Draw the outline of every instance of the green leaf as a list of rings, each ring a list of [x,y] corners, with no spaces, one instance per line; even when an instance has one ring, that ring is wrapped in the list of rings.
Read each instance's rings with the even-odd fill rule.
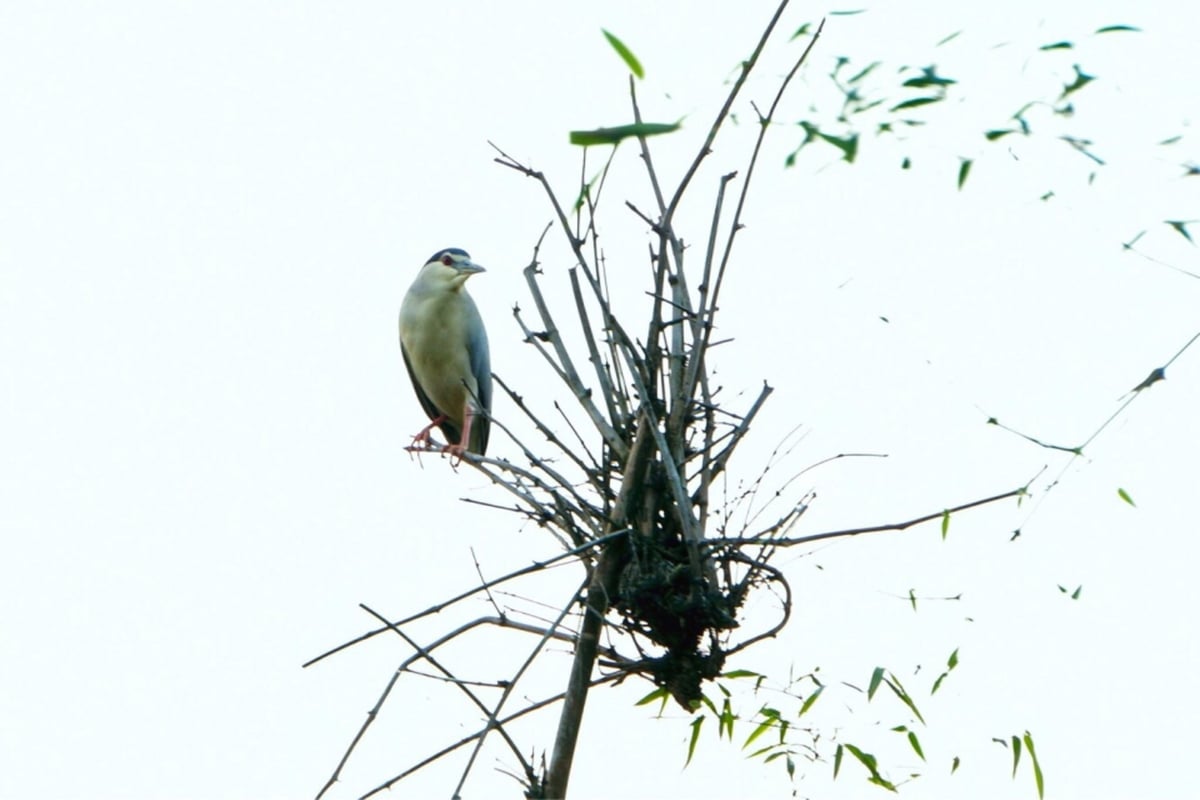
[[[927,67],[922,68],[920,76],[906,80],[902,83],[902,87],[917,88],[942,87],[957,84],[956,80],[937,75],[936,72],[936,65],[932,65]]]
[[[825,687],[823,685],[817,687],[812,694],[810,694],[808,698],[806,698],[799,711],[798,716],[803,716],[806,712],[810,710],[822,693]]]
[[[833,777],[836,779],[840,770],[843,756],[843,745],[839,744],[838,745],[835,751],[833,771]]]
[[[617,37],[613,34],[606,30],[602,29],[603,34],[609,43],[626,64],[630,70],[636,77],[640,79],[644,78],[644,71],[642,66],[639,61],[629,48]]]
[[[805,132],[805,140],[800,147],[818,139],[837,147],[843,153],[843,159],[849,163],[853,163],[856,157],[858,141],[858,134],[854,133],[850,137],[842,138],[820,132],[818,127],[806,121],[800,121],[800,125]]]
[[[666,688],[660,686],[636,702],[634,706],[639,706],[646,705],[660,699],[665,696],[668,696],[668,692]]]
[[[847,80],[847,84],[852,84],[860,81],[864,78],[871,72],[883,63],[876,60]]]
[[[925,759],[922,749],[917,736],[915,732],[909,731],[907,735],[908,740],[915,753],[924,761]]]
[[[795,770],[795,764],[790,754],[786,757],[785,767],[790,779],[794,778]]]
[[[858,140],[858,135],[857,133],[847,138],[841,138],[825,134],[821,134],[821,138],[825,141],[841,150],[843,154],[843,159],[849,163],[853,163],[856,156]]]
[[[954,774],[960,766],[961,762],[959,757],[955,756],[952,761],[951,774]]]
[[[1186,225],[1193,221],[1168,221],[1163,222],[1173,228],[1189,242],[1194,245],[1195,243],[1191,235],[1186,229]]]
[[[911,169],[911,161],[909,157],[905,157],[902,161],[901,165],[901,169],[906,170]]]
[[[1010,134],[1018,132],[1010,129],[993,129],[995,130],[990,130],[984,133],[985,138],[989,141],[996,141]]]
[[[770,744],[749,754],[746,758],[751,759],[756,758],[764,754],[775,750],[776,745]]]
[[[863,751],[855,745],[846,743],[845,748],[874,775],[878,775],[878,765],[876,757],[869,753]]]
[[[1021,740],[1015,735],[1011,737],[1013,753],[1013,768],[1012,775],[1015,778],[1021,755]]]
[[[1118,494],[1121,499],[1125,502],[1131,506],[1136,507],[1136,504],[1126,490],[1122,488],[1118,488]]]
[[[636,702],[634,706],[640,706],[647,705],[656,701],[660,701],[659,715],[661,715],[670,696],[668,690],[663,687],[659,687]]]
[[[959,30],[947,36],[935,43],[935,47],[939,47],[943,45],[948,43],[958,37],[963,32]]]
[[[572,145],[587,146],[610,144],[617,144],[624,139],[632,137],[645,137],[659,135],[673,132],[681,128],[681,123],[648,123],[644,122],[612,127],[607,127],[590,130],[570,131],[569,140]]]
[[[951,654],[948,659],[947,664],[949,670],[953,670],[958,665],[959,661],[958,653],[960,649],[956,648]]]
[[[921,97],[907,100],[899,103],[888,110],[894,112],[918,107],[942,101],[944,97]]]
[[[751,732],[742,746],[743,751],[747,747],[779,721],[780,715],[777,710],[765,707],[758,713],[763,717],[763,721]]]
[[[1058,42],[1042,46],[1038,49],[1042,51],[1047,51],[1063,49],[1073,49],[1073,44],[1068,41],[1060,41]]]
[[[761,722],[747,738],[742,747],[744,750],[760,736],[771,728],[773,720],[767,719]]]
[[[1081,595],[1082,589],[1082,583],[1070,595],[1072,600],[1078,600]]]
[[[1073,65],[1075,73],[1075,79],[1069,84],[1065,86],[1061,95],[1063,98],[1083,88],[1096,78],[1083,72],[1078,64]]]
[[[869,782],[880,786],[894,792],[897,791],[895,786],[884,778],[878,771],[877,759],[872,754],[864,752],[855,746],[847,743],[845,747],[870,773]]]
[[[1035,781],[1037,788],[1039,800],[1044,797],[1044,777],[1036,753],[1030,732],[1026,731],[1024,735],[1025,746],[1029,753],[1033,766]]]
[[[946,539],[950,522],[950,514],[949,510],[945,510],[942,516],[941,525],[941,537],[944,541]],[[961,188],[962,182],[965,178],[962,176],[960,170],[959,188]]]
[[[722,733],[727,733],[731,742],[733,740],[735,715],[733,714],[729,697],[724,700],[721,713],[719,719],[719,739]]]
[[[743,670],[734,670],[722,674],[721,677],[729,679],[737,679],[751,677],[757,678],[762,676],[760,674],[753,671],[741,669]]]
[[[689,743],[687,759],[685,763],[685,767],[690,764],[694,754],[696,745],[699,737],[701,727],[704,721],[705,717],[702,715],[696,717],[691,724],[692,730]]]
[[[973,161],[965,158],[961,160],[957,181],[957,188],[961,190],[969,174]],[[943,521],[943,539],[945,528],[948,524],[948,514]]]
[[[941,673],[932,686],[930,693],[932,695],[936,693],[944,679],[948,677],[949,673],[947,672]]]
[[[1115,25],[1111,25],[1099,28],[1094,33],[1099,34],[1114,32],[1141,32],[1142,29],[1128,25],[1119,24]]]
[[[921,713],[911,698],[898,679],[894,674],[890,674],[886,682],[889,687],[896,695],[913,713],[922,724],[926,724]]]
[[[866,9],[856,9],[858,10],[834,11],[829,12],[830,16],[850,16],[865,13]]]
[[[917,601],[914,590],[910,588],[908,595],[911,606],[913,611],[916,612],[917,608]]]
[[[868,692],[868,700],[872,699],[875,693],[883,679],[884,673],[884,668],[880,667],[876,667],[873,672],[869,683]]]
[[[806,22],[798,28],[792,36],[790,40],[794,40],[807,34],[812,27],[812,23]]]

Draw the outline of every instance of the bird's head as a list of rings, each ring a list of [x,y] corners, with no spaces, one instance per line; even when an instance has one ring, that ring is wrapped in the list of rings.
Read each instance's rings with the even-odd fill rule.
[[[474,274],[486,271],[483,267],[471,261],[469,254],[460,248],[449,248],[439,251],[429,258],[422,270],[422,278],[426,279],[454,290],[461,289],[466,280]]]

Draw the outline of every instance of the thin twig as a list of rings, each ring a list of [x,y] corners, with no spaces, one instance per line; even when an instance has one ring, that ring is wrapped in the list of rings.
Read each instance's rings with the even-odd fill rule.
[[[622,528],[582,544],[568,551],[513,571],[507,574],[473,587],[450,598],[393,623],[396,626],[402,626],[424,617],[439,613],[449,607],[490,588],[548,568],[554,565],[587,553],[628,535],[632,529]],[[303,664],[302,668],[307,668],[339,652],[390,630],[390,626],[385,626],[368,632],[329,650]]]
[[[1008,498],[1028,495],[1027,485],[1003,493],[911,519],[903,522],[830,531],[798,537],[772,538],[770,542],[781,547],[787,547],[836,538],[857,536],[863,534],[891,531],[901,531],[919,524],[942,518],[946,515],[993,503]],[[752,544],[761,544],[763,540],[756,537],[726,537],[708,539],[705,543],[706,547],[714,548]]]

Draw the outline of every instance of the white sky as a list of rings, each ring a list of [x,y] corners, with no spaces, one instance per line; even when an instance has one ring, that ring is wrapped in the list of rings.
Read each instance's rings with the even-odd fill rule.
[[[740,58],[748,53],[774,4],[621,3],[12,3],[0,12],[0,365],[0,526],[7,556],[0,571],[0,798],[295,798],[316,794],[407,648],[384,638],[305,671],[300,663],[372,626],[359,601],[399,618],[474,583],[471,547],[490,576],[556,553],[551,537],[458,498],[500,499],[476,474],[427,457],[423,468],[400,449],[424,422],[399,358],[394,319],[403,292],[429,252],[462,246],[490,270],[470,284],[489,326],[495,372],[548,410],[550,378],[511,320],[512,305],[530,306],[520,271],[550,214],[535,184],[492,163],[488,138],[547,172],[569,201],[579,162],[566,131],[628,121],[625,71],[598,31],[616,31],[646,64],[642,109],[652,120],[686,119],[684,132],[654,142],[657,163],[668,181],[694,152]],[[1141,229],[1146,253],[1198,273],[1197,252],[1160,220],[1200,218],[1182,163],[1196,160],[1196,10],[1162,0],[1150,4],[1021,2],[979,11],[936,1],[831,19],[809,70],[796,84],[780,119],[801,119],[835,56],[924,66],[963,80],[969,102],[929,112],[930,132],[903,147],[864,141],[862,163],[847,167],[817,148],[782,170],[799,129],[780,127],[763,159],[721,317],[720,379],[735,408],[766,380],[777,388],[734,472],[753,479],[777,441],[798,424],[805,439],[771,475],[783,478],[836,452],[887,452],[888,459],[838,461],[791,485],[820,495],[798,533],[896,521],[1019,486],[1048,464],[1031,500],[955,517],[946,543],[935,526],[788,553],[781,560],[798,597],[786,634],[729,664],[783,678],[818,667],[833,686],[813,720],[876,752],[898,781],[911,765],[928,773],[904,793],[924,797],[1035,797],[1027,763],[1011,783],[1007,754],[989,738],[1033,731],[1052,797],[1191,797],[1199,705],[1189,680],[1199,668],[1194,592],[1200,350],[1193,348],[1045,493],[1067,460],[983,424],[988,415],[1054,443],[1079,444],[1117,408],[1117,399],[1200,330],[1197,281],[1120,250]],[[716,741],[710,720],[693,766],[682,771],[688,719],[673,707],[662,722],[631,703],[650,689],[635,681],[592,695],[571,796],[787,797],[784,769],[744,760],[737,744]],[[354,797],[479,724],[452,690],[405,677],[332,797]],[[977,132],[1002,122],[1048,73],[1066,81],[1073,60],[1101,79],[1081,92],[1069,130],[1091,138],[1109,163],[1089,189],[1087,161],[1058,142],[986,145]],[[605,242],[618,288],[637,298],[647,239],[622,202],[651,206],[632,148],[620,154],[607,192]],[[886,727],[908,719],[882,697],[855,715],[843,710],[877,664],[894,669],[923,704],[924,767]],[[685,238],[700,243],[716,175],[743,167],[754,126],[742,125],[720,141],[685,216]],[[489,633],[455,650],[461,670],[495,679],[528,642]],[[519,796],[508,753],[489,745],[464,793],[469,797]],[[827,763],[811,767],[798,792],[822,798],[878,794],[849,761],[832,784]],[[736,110],[747,121],[798,51],[782,37]],[[462,764],[459,758],[421,774],[399,796],[449,796]],[[558,571],[516,589],[524,597],[559,604],[577,576]],[[569,659],[558,650],[530,680],[528,697],[559,691]],[[528,753],[550,748],[555,712],[513,730]],[[557,241],[544,255],[548,290],[562,298],[569,259]],[[1061,38],[1088,42],[1046,71],[1029,53]],[[427,637],[490,610],[477,601],[413,630]],[[932,701],[927,687],[956,646],[962,663]],[[785,34],[822,12],[797,3],[780,26]],[[953,190],[959,156],[979,159],[963,193]],[[1117,22],[1146,31],[1087,40],[1087,32]],[[766,701],[795,713],[795,701],[739,696],[746,716]],[[965,599],[907,606],[906,592]],[[499,399],[496,416],[516,423],[515,408]],[[494,435],[493,454],[515,456],[511,444]],[[1073,602],[1055,586],[1084,587]],[[769,620],[766,597],[749,612]],[[964,767],[945,781],[954,754]]]

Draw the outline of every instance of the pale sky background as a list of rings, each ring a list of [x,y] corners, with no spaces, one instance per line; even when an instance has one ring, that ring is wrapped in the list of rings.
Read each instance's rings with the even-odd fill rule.
[[[398,619],[476,582],[470,547],[492,577],[559,551],[549,535],[458,498],[502,499],[477,474],[401,450],[424,421],[400,361],[394,319],[404,290],[430,252],[459,245],[490,270],[470,283],[489,327],[494,370],[547,411],[553,382],[511,320],[512,305],[531,306],[520,271],[550,213],[536,184],[492,163],[488,138],[547,173],[569,202],[580,165],[566,131],[629,121],[625,70],[599,33],[608,27],[633,47],[649,73],[639,89],[647,118],[684,121],[684,131],[653,142],[660,173],[670,183],[689,158],[775,4],[634,3],[9,3],[0,13],[0,361],[5,377],[0,409],[0,798],[302,798],[318,791],[408,648],[385,637],[304,671],[300,663],[373,626],[360,601]],[[1032,731],[1052,798],[1193,797],[1199,711],[1194,590],[1200,345],[1191,349],[1069,468],[1067,459],[984,424],[989,415],[1047,441],[1078,445],[1116,409],[1120,397],[1200,330],[1200,281],[1120,250],[1141,229],[1145,253],[1199,273],[1198,251],[1160,221],[1199,218],[1196,187],[1179,165],[1197,161],[1197,10],[1180,2],[967,4],[929,1],[834,18],[779,116],[792,123],[828,91],[823,76],[836,56],[926,66],[961,80],[966,100],[928,111],[929,129],[903,146],[866,140],[859,165],[817,147],[783,170],[800,129],[781,125],[764,154],[726,295],[715,367],[735,411],[766,380],[776,388],[731,476],[752,480],[788,430],[804,436],[768,484],[838,452],[887,452],[888,459],[840,461],[809,473],[788,490],[819,495],[797,533],[897,521],[1019,486],[1048,464],[1030,499],[955,517],[945,543],[935,526],[784,553],[797,604],[786,633],[729,663],[776,679],[758,698],[735,694],[747,718],[764,702],[796,713],[777,685],[818,665],[831,687],[810,718],[824,733],[875,751],[894,780],[922,771],[903,797],[1035,798],[1027,762],[1010,781],[1010,754],[989,740]],[[632,703],[651,687],[635,680],[591,696],[571,797],[884,797],[848,759],[836,783],[829,764],[799,765],[803,781],[743,757],[744,721],[729,745],[707,725],[693,765],[684,771],[688,718],[671,706],[662,721]],[[479,715],[448,687],[405,676],[331,797],[355,797],[479,725]],[[988,145],[978,133],[1070,77],[1075,61],[1096,77],[1064,131],[1091,138],[1108,163],[1089,188],[1087,160],[1051,138]],[[622,203],[652,204],[632,148],[625,149],[606,189],[604,239],[618,292],[639,297],[648,237]],[[864,686],[876,664],[894,669],[922,704],[926,765],[888,727],[909,719],[882,694],[867,708],[841,680]],[[702,242],[716,176],[743,167],[755,126],[740,125],[719,141],[682,220],[685,239]],[[737,112],[748,122],[799,51],[786,35],[827,9],[795,3]],[[486,633],[454,649],[460,671],[499,680],[530,640]],[[512,757],[492,741],[466,787],[465,797],[518,797]],[[574,568],[541,576],[500,600],[526,612],[564,603],[578,573]],[[449,797],[463,763],[461,754],[403,783],[395,796]],[[570,659],[560,647],[545,659],[522,694],[536,699],[561,689]],[[512,730],[536,759],[551,746],[555,710]],[[570,258],[556,239],[543,255],[550,294],[564,298]],[[426,638],[491,610],[476,600],[413,629]],[[962,663],[932,700],[927,689],[956,646]],[[962,193],[953,188],[959,156],[979,159]],[[1078,50],[1031,58],[1038,45],[1066,39]],[[1087,35],[1116,22],[1140,26],[1142,34]],[[767,596],[750,607],[748,629],[772,613]],[[495,415],[526,431],[504,398]],[[906,603],[907,591],[962,600]],[[495,435],[492,454],[514,457],[513,444]],[[1084,588],[1073,602],[1056,585]]]

